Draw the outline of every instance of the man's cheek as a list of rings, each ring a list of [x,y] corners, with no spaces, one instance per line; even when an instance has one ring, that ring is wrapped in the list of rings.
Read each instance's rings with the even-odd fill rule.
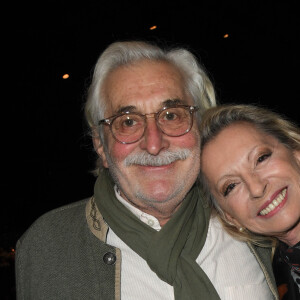
[[[119,161],[119,162],[124,160],[135,148],[130,144],[131,145],[126,145],[116,142],[112,147],[110,153],[111,151],[111,156],[115,161]]]
[[[176,144],[177,147],[184,148],[188,148],[192,150],[194,150],[191,148],[199,147],[200,142],[199,139],[199,135],[195,133],[191,132],[189,132],[189,133],[181,137],[175,138],[179,140],[174,141],[174,145]]]

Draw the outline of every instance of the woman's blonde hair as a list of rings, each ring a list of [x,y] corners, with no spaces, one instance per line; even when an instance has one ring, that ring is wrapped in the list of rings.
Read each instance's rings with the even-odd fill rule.
[[[207,110],[204,115],[200,126],[201,142],[201,152],[202,152],[206,144],[213,140],[223,129],[235,123],[242,122],[246,122],[251,124],[260,131],[275,138],[286,147],[292,151],[300,150],[300,129],[293,123],[277,113],[265,108],[253,105],[239,105],[230,104],[226,105],[221,105]],[[217,214],[228,233],[237,238],[244,241],[251,242],[260,246],[272,246],[276,244],[276,239],[253,233],[246,229],[241,231],[227,220],[223,211],[216,200],[211,193],[208,182],[201,170],[200,175],[200,183],[201,183],[204,195],[208,200],[210,204],[215,208],[214,213]]]

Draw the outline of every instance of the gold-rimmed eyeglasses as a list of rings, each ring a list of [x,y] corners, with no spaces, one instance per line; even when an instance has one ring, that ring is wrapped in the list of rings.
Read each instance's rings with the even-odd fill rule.
[[[147,118],[155,118],[157,126],[162,132],[168,136],[175,137],[181,136],[189,132],[193,124],[193,114],[198,110],[198,106],[179,105],[172,107],[164,107],[156,113],[142,114],[135,112],[126,111],[121,113],[99,121],[97,125],[105,125],[109,126],[113,136],[117,141],[123,144],[129,144],[137,142],[143,137],[147,124]]]

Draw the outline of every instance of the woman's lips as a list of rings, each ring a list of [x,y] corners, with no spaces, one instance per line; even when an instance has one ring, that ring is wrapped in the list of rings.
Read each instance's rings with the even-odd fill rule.
[[[270,213],[272,213],[270,216],[274,214],[277,210],[275,209],[279,208],[278,209],[284,205],[286,197],[287,191],[287,187],[286,187],[279,191],[278,191],[272,195],[271,200],[264,204],[262,208],[259,210],[258,215],[261,216],[269,216]]]

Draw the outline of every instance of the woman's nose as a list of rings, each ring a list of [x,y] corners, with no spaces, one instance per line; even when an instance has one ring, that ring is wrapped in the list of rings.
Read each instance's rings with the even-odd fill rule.
[[[253,174],[248,178],[247,183],[248,187],[250,192],[251,198],[255,200],[255,199],[263,197],[265,195],[267,186],[267,180],[256,174]]]

